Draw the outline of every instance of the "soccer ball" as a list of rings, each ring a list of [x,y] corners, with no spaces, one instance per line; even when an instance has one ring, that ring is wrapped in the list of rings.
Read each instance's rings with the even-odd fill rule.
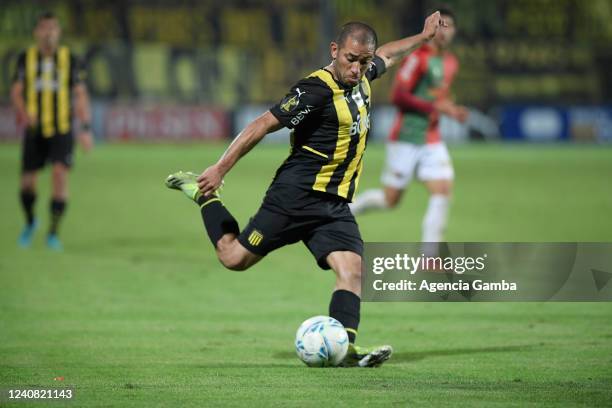
[[[307,365],[311,367],[321,367],[336,366],[340,364],[346,355],[348,348],[348,336],[342,324],[335,319],[327,316],[315,316],[304,321],[297,330],[295,342],[296,351],[299,358]]]

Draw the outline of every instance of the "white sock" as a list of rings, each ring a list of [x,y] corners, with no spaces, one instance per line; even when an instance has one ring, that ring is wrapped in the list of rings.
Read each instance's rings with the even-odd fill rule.
[[[371,189],[373,190],[368,190],[356,197],[352,204],[351,202],[349,206],[353,214],[356,215],[361,213],[367,210],[374,209],[387,209],[388,207],[386,200],[384,191],[381,189]]]
[[[450,200],[448,196],[435,194],[435,195],[430,196],[427,210],[422,222],[422,242],[443,242],[443,235],[446,228]]]

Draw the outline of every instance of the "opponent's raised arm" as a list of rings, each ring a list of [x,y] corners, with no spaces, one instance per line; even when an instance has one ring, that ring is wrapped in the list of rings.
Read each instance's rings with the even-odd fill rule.
[[[388,68],[400,61],[403,57],[434,37],[437,31],[438,27],[445,24],[444,20],[442,19],[439,11],[437,11],[426,18],[422,32],[413,36],[390,42],[382,45],[376,50],[376,54],[384,61],[387,68]]]
[[[249,124],[245,128],[233,141],[218,161],[213,165],[207,168],[197,179],[200,192],[204,195],[212,193],[221,186],[223,178],[238,161],[242,157],[250,151],[267,134],[276,131],[283,127],[276,117],[269,111],[267,111]]]

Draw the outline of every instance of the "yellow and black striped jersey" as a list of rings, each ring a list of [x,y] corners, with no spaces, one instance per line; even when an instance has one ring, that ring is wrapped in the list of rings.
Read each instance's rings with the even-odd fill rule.
[[[292,129],[291,142],[291,153],[276,173],[274,183],[296,185],[300,188],[333,194],[350,202],[357,188],[363,165],[362,157],[365,150],[370,126],[370,99],[371,95],[370,82],[384,74],[386,68],[384,62],[380,57],[375,56],[369,69],[359,83],[351,88],[336,81],[327,69],[319,69],[298,82],[282,100],[270,109],[271,113],[285,126]]]
[[[32,46],[19,55],[14,80],[24,82],[24,97],[28,116],[37,118],[37,130],[45,137],[52,137],[57,134],[68,134],[71,129],[72,115],[71,90],[76,84],[83,81],[81,65],[67,46],[60,46],[52,56],[45,56],[38,50],[36,46]]]

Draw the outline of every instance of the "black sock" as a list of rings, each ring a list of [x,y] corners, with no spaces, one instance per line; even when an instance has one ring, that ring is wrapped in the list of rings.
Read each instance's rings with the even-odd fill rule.
[[[60,220],[62,216],[65,211],[66,205],[66,201],[58,199],[53,199],[50,204],[51,220],[49,234],[53,234],[53,235],[57,234],[58,229]]]
[[[239,227],[237,222],[230,212],[226,209],[218,198],[214,196],[200,196],[197,200],[201,213],[205,228],[214,247],[222,236],[228,233],[239,234]]]
[[[32,191],[22,190],[20,194],[21,202],[23,208],[25,213],[28,225],[32,225],[34,221],[34,214],[33,209],[36,198],[36,194]]]
[[[343,324],[347,332],[350,343],[355,343],[360,317],[360,297],[349,291],[341,289],[335,291],[332,296],[329,308],[329,315]]]

